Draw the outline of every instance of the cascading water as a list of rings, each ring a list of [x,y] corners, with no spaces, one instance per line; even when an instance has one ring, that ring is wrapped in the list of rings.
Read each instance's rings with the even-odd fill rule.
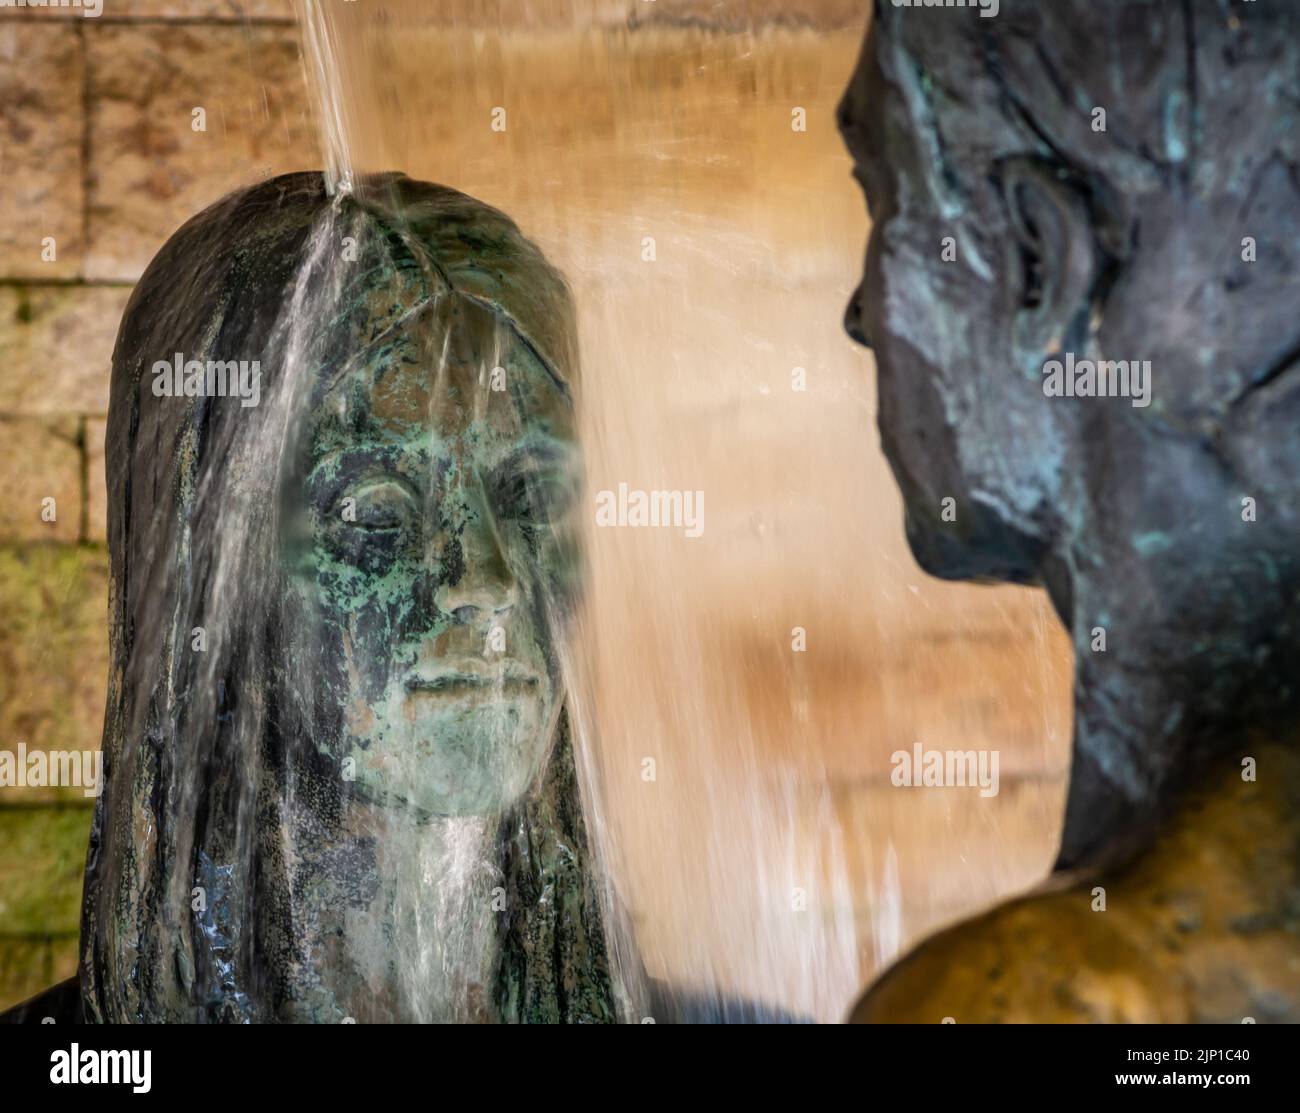
[[[612,958],[630,984],[643,969],[699,1002],[762,1001],[817,1020],[837,1020],[872,974],[926,929],[1034,881],[1049,865],[1068,748],[1068,650],[1041,601],[1015,593],[926,582],[905,552],[895,487],[870,433],[871,376],[838,324],[866,231],[832,115],[860,41],[860,29],[817,36],[795,30],[704,31],[662,23],[643,5],[635,31],[579,6],[520,5],[491,18],[399,0],[366,6],[325,2],[304,5],[305,36],[334,43],[334,69],[308,67],[314,97],[327,108],[324,140],[362,188],[369,172],[397,169],[466,190],[509,212],[558,265],[575,291],[584,376],[577,398],[588,485],[583,520],[587,570],[580,617],[561,644],[586,817],[605,888]],[[925,789],[904,804],[890,785],[890,753],[922,743],[1003,749],[1014,772],[996,801]],[[646,490],[704,491],[704,534],[594,527],[593,498],[622,484]],[[791,131],[792,105],[806,112],[807,133]],[[351,121],[344,141],[330,119]]]
[[[352,102],[340,94],[346,83],[341,61],[343,54],[339,40],[340,29],[319,0],[293,0],[301,31],[302,53],[305,80],[314,97],[323,153],[327,189],[330,194],[351,192],[354,185],[354,174],[351,157],[356,142]]]
[[[924,583],[904,553],[895,490],[868,436],[869,377],[839,333],[838,315],[858,259],[841,231],[862,223],[828,119],[859,37],[622,29],[543,14],[522,33],[486,32],[404,0],[362,5],[299,0],[306,79],[319,109],[327,197],[291,237],[243,246],[239,257],[286,271],[281,298],[242,308],[266,368],[262,402],[234,421],[162,424],[155,441],[183,465],[178,510],[155,490],[149,512],[173,516],[132,572],[172,585],[119,616],[120,629],[168,631],[164,691],[149,680],[158,659],[137,654],[115,690],[150,692],[117,727],[110,809],[145,825],[161,792],[178,820],[141,842],[124,829],[96,831],[106,895],[144,883],[140,909],[97,921],[99,936],[122,945],[103,959],[168,971],[177,996],[123,1002],[126,1017],[181,1015],[168,1001],[202,998],[208,1019],[297,1019],[741,1018],[745,1000],[817,1020],[839,1019],[870,974],[925,928],[1034,879],[1052,856],[1036,832],[1054,827],[1064,758],[1067,659],[1032,602],[1013,594]],[[304,455],[394,402],[380,387],[390,364],[429,384],[418,403],[429,427],[404,447],[435,482],[420,490],[419,520],[457,519],[462,549],[486,568],[509,539],[480,528],[484,480],[441,441],[442,402],[490,404],[486,374],[537,375],[516,339],[547,327],[490,322],[472,360],[457,357],[444,316],[483,295],[496,265],[470,261],[454,296],[386,170],[462,189],[509,213],[564,274],[574,291],[583,374],[572,390],[588,488],[570,507],[584,552],[579,584],[519,589],[550,633],[530,681],[512,680],[504,665],[485,679],[468,761],[486,785],[513,782],[536,761],[540,780],[526,807],[489,800],[423,807],[436,748],[459,730],[406,698],[437,699],[431,659],[470,651],[453,616],[495,604],[447,598],[419,578],[383,589],[395,616],[378,632],[355,575],[388,577],[364,555],[312,557],[309,578],[282,553],[295,532],[294,499],[239,477],[296,475]],[[906,817],[889,792],[889,753],[919,740],[1014,750],[1028,775],[977,820],[962,797],[932,795]],[[621,487],[702,495],[702,531],[598,528],[590,511],[596,493]],[[288,578],[283,635],[260,646],[246,637],[250,584]],[[177,257],[168,281],[176,305],[212,299],[210,259]],[[557,698],[527,731],[511,693],[554,669]],[[334,795],[334,738],[359,739],[347,807]],[[381,526],[396,495],[362,475],[359,492]],[[156,925],[185,923],[200,887],[207,902],[196,943]],[[361,352],[322,387],[350,321]],[[210,351],[230,313],[196,323],[192,348]],[[312,615],[315,591],[337,602],[338,637]],[[823,125],[800,137],[789,129],[791,103]],[[385,276],[358,313],[358,273]],[[508,391],[507,419],[521,437],[528,414]],[[989,673],[1017,681],[1002,701],[989,698]],[[223,724],[200,745],[185,730],[196,721]],[[192,256],[230,248],[215,236],[187,245]],[[520,758],[521,737],[545,739],[546,753]],[[498,243],[496,230],[466,239],[470,252]],[[275,681],[251,693],[239,680],[264,673]],[[544,944],[560,968],[528,965]],[[153,849],[196,869],[166,871]],[[210,646],[193,672],[195,629]],[[325,697],[355,690],[372,698],[338,704]],[[344,382],[369,359],[362,390]],[[970,860],[996,846],[1001,866]],[[283,202],[268,193],[252,220]],[[458,384],[471,362],[478,388]]]

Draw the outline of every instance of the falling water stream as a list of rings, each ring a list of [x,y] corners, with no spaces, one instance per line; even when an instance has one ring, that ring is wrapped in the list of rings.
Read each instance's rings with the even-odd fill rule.
[[[496,23],[408,0],[297,0],[306,80],[317,108],[325,173],[334,197],[365,193],[370,174],[393,169],[459,189],[507,212],[564,273],[576,297],[583,370],[577,397],[590,507],[597,492],[629,487],[703,493],[703,530],[599,528],[587,513],[585,600],[561,652],[586,821],[603,879],[611,953],[628,986],[640,970],[704,1000],[747,998],[823,1022],[840,1018],[866,980],[919,934],[1033,882],[1050,864],[1067,760],[1068,651],[1040,598],[1020,591],[935,584],[906,554],[897,497],[876,444],[869,358],[851,349],[838,324],[867,229],[830,121],[860,35],[780,29],[717,32],[644,18],[638,26],[561,4],[504,6]],[[454,1019],[429,986],[462,980],[485,946],[479,915],[491,886],[480,821],[457,821],[417,835],[393,819],[385,853],[397,914],[416,923],[402,991],[419,1019]],[[957,791],[892,789],[889,755],[915,743],[1003,752],[1001,793],[993,802]],[[278,334],[289,369],[307,364],[311,322],[330,309],[341,211],[336,206],[313,233],[314,248]],[[244,450],[273,457],[283,449],[297,389],[292,373],[259,417],[261,433]],[[242,529],[258,529],[254,513],[225,536],[213,601],[238,588]],[[386,941],[375,925],[352,923],[354,945],[378,960]],[[791,130],[791,105],[807,110],[808,132]]]

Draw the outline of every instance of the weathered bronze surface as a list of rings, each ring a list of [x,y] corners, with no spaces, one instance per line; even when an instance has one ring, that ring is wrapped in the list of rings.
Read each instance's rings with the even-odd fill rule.
[[[846,329],[877,354],[881,437],[906,501],[908,538],[921,565],[938,576],[1043,584],[1074,638],[1077,671],[1074,752],[1058,875],[1047,889],[932,939],[883,978],[855,1012],[858,1020],[1300,1020],[1299,770],[1294,749],[1300,580],[1300,317],[1300,11],[1294,5],[1188,0],[1003,0],[999,12],[876,4],[875,20],[839,114],[874,219],[862,285],[848,306]],[[1050,396],[1044,365],[1065,358],[1150,362],[1150,399]]]

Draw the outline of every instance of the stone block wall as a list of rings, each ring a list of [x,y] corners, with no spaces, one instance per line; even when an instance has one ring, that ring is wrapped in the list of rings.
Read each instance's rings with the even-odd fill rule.
[[[184,220],[240,184],[319,163],[289,0],[105,0],[102,16],[88,20],[77,9],[0,8],[0,273],[0,602],[0,749],[92,752],[100,746],[107,670],[104,436],[111,358],[118,324],[135,280],[161,244]],[[0,787],[0,1009],[75,971],[80,890],[92,800],[76,788]]]

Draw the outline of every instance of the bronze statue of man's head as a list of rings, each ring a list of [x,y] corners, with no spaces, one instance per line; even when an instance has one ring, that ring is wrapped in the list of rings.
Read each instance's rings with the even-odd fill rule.
[[[1075,762],[1061,861],[1082,861],[1155,800],[1189,757],[1220,745],[1225,729],[1290,710],[1300,621],[1300,480],[1300,12],[1294,5],[1201,0],[1004,0],[996,10],[880,3],[838,116],[873,218],[863,278],[846,311],[846,330],[876,353],[882,441],[906,501],[908,539],[921,566],[940,576],[1043,584],[1074,636],[1079,675]]]

